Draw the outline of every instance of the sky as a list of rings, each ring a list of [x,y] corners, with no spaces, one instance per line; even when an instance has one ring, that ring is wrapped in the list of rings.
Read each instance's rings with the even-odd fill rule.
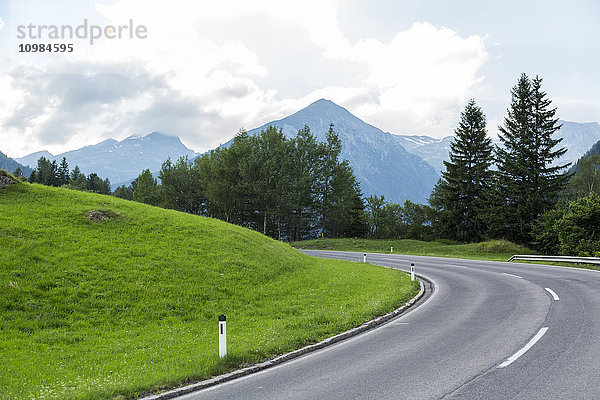
[[[185,145],[201,153],[229,140],[241,129],[251,129],[290,114],[321,98],[332,100],[368,123],[395,134],[443,136],[451,135],[468,100],[473,97],[486,114],[490,136],[496,135],[510,101],[510,91],[521,74],[543,77],[543,87],[561,119],[579,122],[600,121],[600,23],[600,1],[519,1],[485,2],[478,0],[399,0],[210,1],[198,0],[53,0],[0,0],[0,151],[15,158],[46,149],[54,155],[112,138],[119,140],[156,131],[180,137]],[[72,44],[73,52],[19,52],[25,44]],[[93,26],[102,31],[102,36],[90,41]],[[78,31],[86,38],[69,37],[69,30]]]

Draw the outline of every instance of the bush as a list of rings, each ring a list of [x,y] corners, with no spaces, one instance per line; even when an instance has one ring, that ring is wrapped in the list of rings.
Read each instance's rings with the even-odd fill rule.
[[[559,247],[561,254],[567,255],[588,256],[597,256],[600,252],[600,196],[592,192],[591,194],[570,203],[561,219],[557,221],[556,226],[558,233]]]
[[[565,209],[561,207],[557,207],[539,217],[533,226],[532,232],[534,238],[533,247],[542,254],[553,255],[558,253],[560,245],[559,236],[559,230],[558,223],[565,213]]]

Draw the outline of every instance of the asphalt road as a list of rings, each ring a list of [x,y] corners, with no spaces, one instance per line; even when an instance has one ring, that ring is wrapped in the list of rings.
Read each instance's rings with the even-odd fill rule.
[[[548,266],[370,253],[367,262],[407,270],[413,261],[417,272],[433,281],[435,290],[425,303],[385,325],[362,335],[269,369],[179,398],[188,400],[211,399],[465,399],[600,399],[600,272]],[[306,251],[310,255],[362,261],[362,253]]]

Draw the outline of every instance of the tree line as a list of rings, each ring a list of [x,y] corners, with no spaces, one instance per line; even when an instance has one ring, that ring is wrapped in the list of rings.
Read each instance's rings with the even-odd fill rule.
[[[567,172],[568,164],[560,164],[559,159],[567,150],[558,146],[561,140],[552,136],[560,128],[550,101],[541,87],[542,79],[536,76],[533,80],[523,73],[511,92],[511,102],[499,134],[500,146],[494,146],[487,135],[485,115],[472,99],[463,112],[450,149],[450,160],[445,163],[445,169],[429,200],[433,211],[432,226],[439,236],[463,242],[474,242],[489,238],[505,238],[518,243],[531,246],[544,253],[557,254],[600,255],[600,236],[599,159],[592,157],[580,161],[575,170]]]
[[[111,186],[108,178],[103,180],[95,173],[91,173],[87,176],[81,172],[78,165],[70,173],[68,162],[64,156],[59,166],[55,159],[51,161],[42,156],[37,162],[37,166],[30,174],[28,181],[32,183],[37,183],[49,186],[61,186],[77,190],[83,190],[103,194],[111,194]]]
[[[460,242],[477,242],[488,239],[504,238],[548,253],[600,255],[600,144],[569,170],[558,160],[567,151],[553,135],[561,128],[550,100],[542,89],[542,79],[522,74],[511,91],[511,101],[499,133],[500,145],[494,145],[488,134],[485,115],[474,100],[470,100],[461,115],[443,172],[426,205],[406,201],[403,205],[387,202],[383,196],[373,196],[363,199],[359,184],[348,162],[340,159],[342,143],[331,125],[324,142],[318,142],[306,125],[294,138],[286,138],[281,131],[271,126],[253,137],[240,130],[229,147],[216,149],[191,161],[186,158],[164,161],[156,179],[148,169],[144,171],[128,186],[120,186],[112,194],[118,197],[199,215],[217,218],[256,230],[277,239],[294,241],[323,236],[335,237],[407,238],[423,240],[449,239]],[[41,158],[30,177],[31,182],[110,194],[110,182],[92,174],[86,177],[76,167],[70,174],[65,158],[60,164]]]
[[[294,138],[286,138],[280,129],[271,126],[252,137],[242,130],[238,133],[229,147],[216,149],[190,162],[187,158],[181,158],[175,162],[167,160],[163,164],[156,180],[148,169],[144,171],[128,187],[122,186],[115,190],[116,196],[189,213],[217,218],[256,230],[280,240],[299,240],[321,236],[334,237],[362,237],[368,229],[365,219],[364,206],[360,186],[347,160],[340,160],[341,142],[331,124],[325,142],[318,142],[306,125]]]

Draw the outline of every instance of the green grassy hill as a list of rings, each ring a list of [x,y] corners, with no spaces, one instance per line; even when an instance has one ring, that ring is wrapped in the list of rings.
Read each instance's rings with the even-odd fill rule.
[[[283,244],[252,231],[215,220],[152,207],[111,197],[24,183],[0,189],[0,399],[108,399],[128,397],[211,376],[294,349],[347,329],[398,306],[413,296],[419,288],[402,273],[365,264],[310,258]],[[217,316],[226,313],[228,322],[228,358],[218,359]]]
[[[506,240],[491,240],[479,243],[462,244],[444,240],[429,242],[406,239],[316,239],[291,243],[295,247],[305,249],[369,252],[382,253],[389,253],[392,247],[395,254],[459,258],[498,261],[507,261],[513,254],[532,254],[531,250],[525,247]]]

